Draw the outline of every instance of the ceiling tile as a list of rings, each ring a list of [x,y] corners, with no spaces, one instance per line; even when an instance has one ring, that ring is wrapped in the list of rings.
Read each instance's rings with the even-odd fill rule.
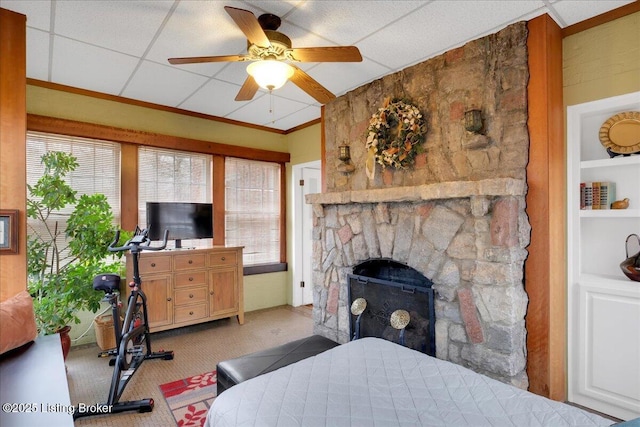
[[[279,123],[279,119],[298,111],[301,107],[306,109],[307,105],[275,96],[271,99],[270,95],[266,94],[265,95],[257,97],[251,102],[245,105],[225,117],[231,119],[273,127],[279,129],[283,129]]]
[[[358,1],[321,1],[313,3],[313,8],[306,8],[303,4],[287,17],[287,21],[293,22],[297,26],[315,34],[321,35],[339,45],[351,45],[381,28],[385,27],[394,21],[410,13],[416,9],[424,6],[428,2],[420,1],[384,1],[376,2],[372,5],[364,5]]]
[[[283,130],[287,130],[295,127],[301,124],[310,122],[319,118],[321,114],[319,106],[308,106],[304,108],[293,113],[289,115],[278,119],[274,124],[278,129]],[[268,123],[263,123],[264,126],[272,126],[272,124]]]
[[[144,61],[138,69],[122,94],[125,97],[156,103],[162,105],[177,106],[185,99],[206,82],[207,78],[203,76],[179,70],[169,66],[162,65],[147,61]]]
[[[48,32],[37,30],[38,29],[27,28],[27,60],[27,77],[40,80],[47,81],[49,72],[49,43],[50,37]]]
[[[187,1],[180,3],[167,23],[163,31],[149,51],[147,58],[166,65],[168,58],[179,57],[233,55],[246,52],[246,38],[230,17],[224,10],[223,5],[242,6],[241,2],[219,2]],[[224,67],[227,63],[210,63],[206,64],[194,64],[180,65],[175,67],[208,76],[213,76]]]
[[[543,10],[544,5],[543,1],[513,1],[487,0],[482,2],[473,1],[432,2],[408,16],[396,22],[392,26],[382,30],[367,38],[358,44],[364,55],[392,69],[401,69],[429,58],[461,45],[468,41],[497,31],[511,22],[517,21],[519,17],[539,8]],[[457,31],[450,31],[453,27]]]
[[[27,16],[27,27],[34,28],[46,31],[50,30],[51,3],[49,1],[35,0],[0,0],[0,8],[11,10],[23,14]]]
[[[162,23],[174,2],[170,1],[113,1],[93,0],[91,1],[57,1],[55,13],[55,34],[64,36],[87,43],[124,53],[140,56],[145,52]]]
[[[136,58],[109,50],[96,47],[60,37],[54,37],[54,50],[52,68],[52,80],[55,82],[80,88],[88,89],[109,94],[119,94],[138,62]]]
[[[211,80],[194,94],[179,105],[179,108],[196,111],[201,113],[224,117],[231,111],[242,107],[243,102],[233,101],[240,88],[239,86],[216,80]]]

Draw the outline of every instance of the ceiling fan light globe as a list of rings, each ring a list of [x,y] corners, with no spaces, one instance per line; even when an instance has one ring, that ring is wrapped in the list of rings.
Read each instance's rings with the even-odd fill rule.
[[[289,64],[275,60],[264,60],[260,61],[254,62],[247,66],[247,73],[252,76],[258,85],[264,89],[269,90],[273,90],[278,89],[284,85],[287,81],[287,80],[293,76],[294,70]]]

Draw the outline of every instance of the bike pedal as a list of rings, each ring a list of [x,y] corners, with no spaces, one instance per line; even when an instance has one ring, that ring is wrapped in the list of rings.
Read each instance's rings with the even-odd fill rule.
[[[168,352],[163,352],[165,353],[163,359],[164,360],[173,360],[174,358],[174,352],[172,351]]]

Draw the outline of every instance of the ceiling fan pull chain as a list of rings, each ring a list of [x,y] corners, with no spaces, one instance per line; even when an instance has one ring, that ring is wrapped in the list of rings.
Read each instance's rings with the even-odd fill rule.
[[[269,113],[271,114],[272,118],[272,125],[275,121],[274,114],[274,106],[273,95],[272,90],[269,90]]]

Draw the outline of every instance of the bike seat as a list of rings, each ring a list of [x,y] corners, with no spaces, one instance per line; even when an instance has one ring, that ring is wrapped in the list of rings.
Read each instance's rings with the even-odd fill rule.
[[[115,274],[102,274],[95,277],[93,281],[93,286],[94,290],[104,291],[106,293],[112,293],[113,291],[118,290],[120,286],[121,280],[120,276]]]

